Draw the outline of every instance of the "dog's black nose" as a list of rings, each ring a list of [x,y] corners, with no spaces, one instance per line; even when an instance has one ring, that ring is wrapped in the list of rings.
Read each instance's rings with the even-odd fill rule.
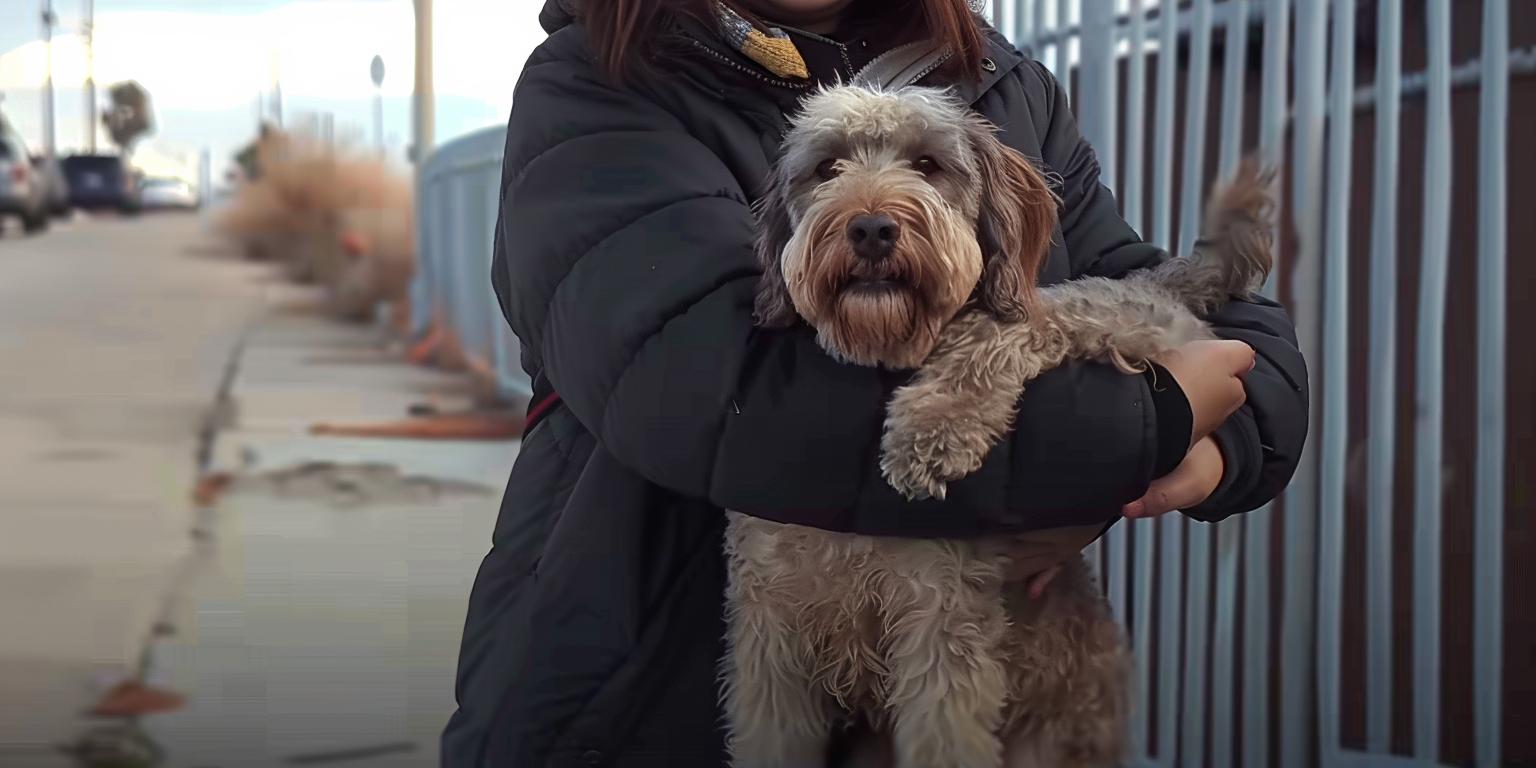
[[[847,229],[847,236],[852,244],[855,254],[861,258],[878,261],[889,256],[900,234],[900,225],[890,216],[883,214],[864,214],[852,218]]]

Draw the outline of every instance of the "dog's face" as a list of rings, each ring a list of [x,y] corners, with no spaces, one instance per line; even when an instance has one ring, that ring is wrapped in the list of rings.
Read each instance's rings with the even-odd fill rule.
[[[907,368],[917,367],[933,348],[944,325],[972,299],[1002,320],[1021,321],[1033,298],[1036,275],[1055,223],[1056,199],[1039,172],[1027,160],[998,141],[991,126],[943,91],[921,88],[885,92],[847,86],[827,89],[809,98],[792,124],[784,152],[758,210],[758,256],[765,271],[756,301],[757,320],[765,326],[788,326],[797,314],[817,330],[820,343],[833,355],[857,364]]]

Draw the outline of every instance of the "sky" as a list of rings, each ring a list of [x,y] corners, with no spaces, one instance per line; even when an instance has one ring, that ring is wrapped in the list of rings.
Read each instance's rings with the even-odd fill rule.
[[[259,99],[270,105],[274,82],[281,82],[284,121],[292,123],[314,114],[332,114],[338,136],[373,142],[373,90],[368,65],[375,54],[385,59],[385,142],[391,157],[403,159],[410,134],[414,17],[411,0],[96,0],[95,77],[99,89],[120,80],[136,79],[151,93],[157,117],[157,133],[138,148],[135,160],[151,174],[191,175],[201,150],[211,151],[217,171],[254,133]],[[438,141],[505,122],[514,86],[524,60],[545,36],[535,20],[543,0],[435,0],[434,41]],[[42,146],[41,89],[47,62],[39,17],[42,0],[0,0],[0,107],[35,152]],[[84,146],[86,55],[79,29],[83,0],[53,0],[59,19],[53,43],[57,143],[62,153]]]

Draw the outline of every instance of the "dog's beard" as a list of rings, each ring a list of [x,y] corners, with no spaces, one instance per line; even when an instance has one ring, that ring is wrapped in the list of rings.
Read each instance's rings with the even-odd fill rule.
[[[784,275],[795,310],[817,330],[820,344],[833,355],[850,363],[898,368],[916,368],[934,347],[941,329],[968,299],[981,273],[981,255],[973,220],[950,207],[924,184],[916,193],[881,198],[877,205],[837,206],[835,200],[819,201],[808,210],[783,254]],[[875,209],[895,218],[903,233],[892,253],[882,261],[872,262],[856,257],[844,233],[852,217]]]

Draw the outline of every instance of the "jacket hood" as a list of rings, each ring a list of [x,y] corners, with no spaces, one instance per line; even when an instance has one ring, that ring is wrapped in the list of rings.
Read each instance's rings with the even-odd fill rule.
[[[573,22],[575,15],[576,0],[546,0],[539,14],[539,23],[546,33],[552,34]]]

